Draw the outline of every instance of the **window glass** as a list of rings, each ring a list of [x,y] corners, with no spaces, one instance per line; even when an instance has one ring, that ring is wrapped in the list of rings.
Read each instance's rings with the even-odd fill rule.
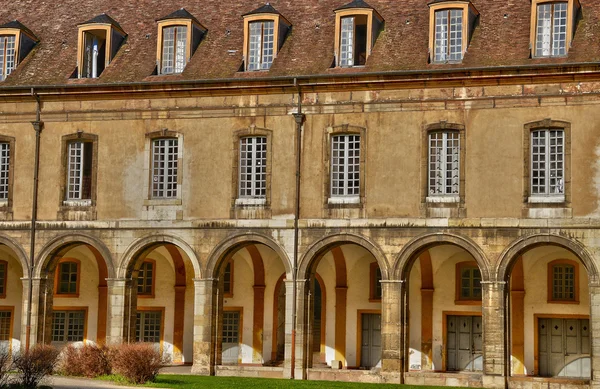
[[[367,50],[367,27],[368,19],[366,15],[356,15],[356,16],[341,17],[340,46],[340,53],[339,66],[345,67],[350,66],[360,66],[366,64]]]
[[[95,78],[99,76],[104,69],[106,53],[105,41],[104,35],[107,33],[104,31],[95,31],[95,33],[91,31],[87,31],[83,33],[84,47],[83,60],[81,76],[85,78]]]
[[[6,291],[7,273],[7,263],[3,261],[0,261],[0,296],[2,296],[6,295]]]
[[[460,299],[470,299],[477,300],[481,299],[482,294],[481,285],[481,274],[479,268],[475,266],[471,266],[467,267],[462,267],[460,277]]]
[[[78,264],[75,262],[63,262],[59,264],[58,294],[77,294],[78,272]]]
[[[531,136],[531,195],[564,195],[564,131],[555,129],[533,130]]]
[[[16,52],[15,35],[4,35],[0,37],[0,81],[2,81],[15,69]]]
[[[3,310],[4,311],[0,311],[0,341],[9,341],[10,339],[10,331],[12,320],[12,313],[11,311]]]
[[[249,23],[249,42],[248,65],[248,70],[268,70],[271,66],[274,56],[274,21],[270,20],[271,21],[259,21]]]
[[[67,190],[67,200],[74,200],[91,199],[92,167],[93,142],[85,142],[77,141],[68,143]]]
[[[151,295],[153,290],[154,265],[154,263],[150,261],[146,261],[142,263],[142,264],[138,272],[138,281],[137,286],[138,294],[145,295]]]
[[[239,184],[239,198],[266,198],[267,148],[267,137],[246,137],[240,139]]]
[[[459,195],[459,190],[460,176],[459,171],[460,141],[460,136],[459,132],[454,131],[452,132],[434,132],[429,134],[429,196],[444,195]]]
[[[552,296],[553,300],[575,300],[575,267],[572,265],[563,264],[559,265],[554,265],[552,268],[553,273],[552,280]]]
[[[162,311],[137,311],[136,330],[136,342],[155,343],[160,343],[162,315]]]
[[[9,178],[10,156],[10,144],[7,142],[0,142],[0,200],[7,200],[9,191]]]
[[[187,36],[187,26],[172,26],[163,28],[162,56],[161,73],[162,74],[182,73],[186,64]]]
[[[458,61],[462,60],[463,46],[463,9],[451,9],[449,10],[440,10],[435,12],[435,52],[434,61],[439,62]]]
[[[536,56],[557,56],[566,55],[567,11],[567,2],[558,2],[556,3],[545,3],[537,6],[536,46],[535,53]]]
[[[52,330],[52,342],[75,342],[84,340],[85,316],[85,311],[53,311]]]
[[[175,138],[165,138],[163,139],[157,139],[153,141],[152,154],[152,198],[177,198],[178,155],[178,140]]]
[[[224,294],[229,294],[229,295],[233,294],[233,290],[232,267],[232,263],[233,262],[229,261],[226,266],[224,273],[223,279],[224,287]]]
[[[331,148],[331,196],[360,196],[360,135],[337,135],[332,137]]]

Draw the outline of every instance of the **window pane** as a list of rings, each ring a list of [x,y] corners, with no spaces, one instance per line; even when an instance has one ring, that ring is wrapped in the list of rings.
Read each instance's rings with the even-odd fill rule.
[[[360,135],[339,135],[332,137],[331,164],[331,196],[360,196]]]
[[[531,195],[564,195],[564,131],[559,129],[553,130],[536,130],[531,132]]]
[[[159,343],[161,331],[162,313],[161,311],[143,311],[141,312],[137,312],[136,329],[136,341],[150,343]]]
[[[565,264],[563,265],[555,265],[551,268],[553,273],[552,278],[553,282],[552,287],[552,296],[554,300],[560,300],[573,301],[575,298],[575,266]]]
[[[249,42],[248,65],[248,70],[258,70],[260,67],[261,54],[262,42],[262,22],[254,22],[249,24]]]
[[[152,156],[152,198],[177,198],[177,192],[178,156],[178,140],[175,138],[167,138],[165,139],[158,139],[153,141]]]
[[[460,165],[459,161],[460,155],[460,132],[452,131],[454,132],[435,132],[429,134],[429,156],[428,160],[429,168],[429,195],[433,196],[438,195],[458,195],[460,182]]]
[[[267,137],[246,137],[240,139],[240,147],[239,151],[240,155],[239,168],[239,198],[266,198],[267,152]]]
[[[462,38],[463,30],[462,20],[463,10],[450,10],[450,25],[449,50],[449,61],[458,61],[462,60],[462,46],[463,36]]]
[[[567,18],[567,3],[556,3],[552,5],[554,9],[553,16],[552,46],[552,55],[558,56],[561,55],[566,55],[566,40]]]
[[[4,200],[8,200],[9,180],[10,153],[10,144],[7,142],[2,142],[0,145],[0,199]]]
[[[537,5],[537,21],[536,44],[536,56],[550,56],[552,25],[552,14],[551,12],[552,4],[545,4]]]
[[[77,290],[78,264],[73,262],[64,262],[59,264],[59,272],[58,289],[57,293],[62,294],[76,294]]]
[[[181,73],[184,69],[187,61],[186,55],[187,51],[187,26],[173,26],[163,28],[162,47],[162,55],[161,74]]]
[[[10,330],[12,319],[12,315],[11,311],[0,311],[0,341],[6,341],[10,340]]]
[[[0,81],[3,81],[7,76],[11,74],[15,67],[15,47],[15,35],[5,35],[0,37]]]
[[[137,286],[138,294],[147,295],[152,294],[153,280],[154,267],[152,262],[147,261],[142,264],[138,273],[138,282]]]
[[[67,185],[67,200],[75,200],[82,199],[83,164],[83,159],[84,149],[83,142],[70,142],[68,145],[68,162]]]
[[[434,58],[435,62],[444,62],[448,60],[448,10],[435,11],[435,56]]]
[[[354,17],[345,17],[341,19],[341,25],[340,48],[340,66],[354,66]]]

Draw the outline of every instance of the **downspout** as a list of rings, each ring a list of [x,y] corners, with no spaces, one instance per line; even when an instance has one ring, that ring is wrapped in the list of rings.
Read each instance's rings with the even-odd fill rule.
[[[299,236],[299,232],[300,200],[301,174],[301,151],[302,127],[304,120],[304,116],[302,113],[302,90],[295,77],[294,84],[297,88],[298,102],[298,106],[297,111],[294,115],[296,126],[296,184],[294,222],[294,249],[293,258],[292,281],[292,312],[293,316],[292,327],[292,333],[291,368],[291,378],[295,380],[296,348],[297,309],[297,277]]]
[[[33,289],[33,280],[35,260],[35,245],[36,231],[37,215],[38,193],[39,169],[40,145],[40,138],[43,127],[43,123],[41,120],[41,102],[39,96],[35,93],[34,88],[31,88],[31,95],[36,99],[36,120],[32,124],[36,133],[36,137],[34,161],[33,184],[32,207],[31,221],[30,238],[30,257],[28,273],[29,278],[28,305],[26,325],[26,342],[25,349],[29,351],[31,340],[31,321],[32,311]]]

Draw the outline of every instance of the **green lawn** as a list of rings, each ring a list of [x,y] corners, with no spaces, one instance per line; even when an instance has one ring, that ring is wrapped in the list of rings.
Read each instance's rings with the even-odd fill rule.
[[[209,388],[220,389],[242,388],[279,389],[296,388],[300,389],[305,388],[333,388],[356,389],[389,389],[393,388],[398,389],[429,389],[435,387],[421,386],[414,386],[390,384],[380,384],[350,383],[335,381],[311,381],[280,379],[249,378],[235,377],[193,376],[195,375],[159,375],[155,382],[150,382],[145,385],[150,387],[161,388],[194,389],[205,389]]]

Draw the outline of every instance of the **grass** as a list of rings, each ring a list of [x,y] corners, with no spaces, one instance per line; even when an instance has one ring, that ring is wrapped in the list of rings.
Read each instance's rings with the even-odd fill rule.
[[[163,374],[157,376],[156,382],[150,382],[140,387],[165,388],[190,389],[227,389],[234,388],[279,389],[296,388],[300,389],[309,388],[372,389],[389,389],[393,388],[398,389],[426,389],[437,388],[430,386],[417,386],[390,384],[379,384],[353,383],[334,381],[313,381],[281,379],[232,377],[197,376],[193,375],[167,375]],[[121,376],[110,375],[101,377],[99,379],[112,381],[122,385],[127,385],[127,381]]]

